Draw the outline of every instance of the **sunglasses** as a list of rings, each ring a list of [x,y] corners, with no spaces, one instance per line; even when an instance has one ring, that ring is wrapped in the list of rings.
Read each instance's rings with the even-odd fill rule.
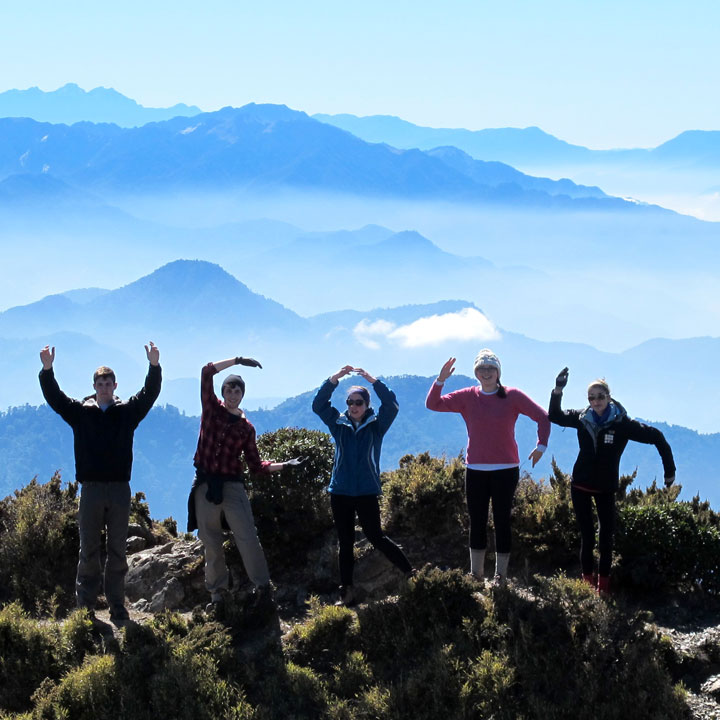
[[[361,406],[365,405],[365,401],[361,399],[353,399],[347,398],[346,402],[348,406]]]
[[[603,400],[607,398],[608,396],[604,393],[600,393],[596,394],[592,394],[588,395],[588,401],[591,402],[597,400]]]

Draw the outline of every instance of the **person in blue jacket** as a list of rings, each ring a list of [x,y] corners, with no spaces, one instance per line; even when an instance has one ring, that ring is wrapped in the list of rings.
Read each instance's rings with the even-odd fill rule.
[[[333,518],[339,541],[340,605],[354,604],[353,576],[355,528],[356,515],[366,538],[404,573],[411,574],[412,566],[399,546],[384,534],[381,528],[378,496],[381,492],[380,475],[380,455],[383,438],[397,415],[399,408],[395,394],[385,384],[362,369],[347,364],[324,382],[313,399],[312,409],[327,426],[335,442],[335,458],[329,489]],[[330,399],[341,378],[355,372],[371,384],[381,402],[377,414],[370,405],[370,395],[365,387],[356,385],[349,388],[346,400],[347,410],[343,414],[331,405]]]

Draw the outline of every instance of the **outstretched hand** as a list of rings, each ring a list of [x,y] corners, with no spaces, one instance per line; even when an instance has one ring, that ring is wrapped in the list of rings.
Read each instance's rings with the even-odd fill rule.
[[[52,369],[54,361],[55,355],[55,347],[50,348],[47,344],[40,352],[40,357],[42,364],[44,370]]]
[[[535,467],[542,457],[544,453],[542,450],[534,449],[527,458],[532,460],[532,467]]]
[[[283,468],[292,467],[299,467],[305,463],[308,458],[303,456],[299,456],[297,457],[283,462]]]
[[[351,365],[344,365],[340,370],[330,377],[330,379],[334,384],[338,384],[339,379],[353,372],[356,369]]]
[[[159,363],[159,350],[151,340],[148,345],[144,345],[146,352],[147,358],[150,364],[150,365],[157,366]]]
[[[565,367],[556,377],[555,388],[557,390],[561,390],[565,388],[567,384],[568,380],[569,372],[569,368]]]
[[[237,356],[235,360],[235,364],[242,365],[248,367],[256,367],[262,369],[262,366],[260,362],[252,358],[248,358],[240,356]]]
[[[437,378],[437,382],[443,383],[454,373],[455,367],[456,358],[452,357],[447,360],[442,367],[440,372]]]
[[[352,370],[359,375],[369,382],[370,384],[374,384],[376,382],[376,378],[372,376],[366,371],[362,368],[357,367]]]

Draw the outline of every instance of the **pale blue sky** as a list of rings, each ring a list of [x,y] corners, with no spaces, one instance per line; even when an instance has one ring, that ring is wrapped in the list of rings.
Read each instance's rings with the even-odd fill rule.
[[[394,114],[421,125],[477,128],[536,125],[565,140],[595,148],[654,146],[687,129],[720,129],[720,93],[718,89],[720,2],[699,0],[689,3],[641,0],[566,1],[514,0],[446,0],[432,4],[406,0],[365,0],[353,3],[336,0],[281,1],[209,0],[204,4],[182,0],[129,0],[116,4],[84,0],[10,0],[0,4],[0,90],[37,86],[48,91],[72,81],[87,89],[110,86],[150,107],[185,102],[209,110],[252,102],[283,103],[310,113]]]

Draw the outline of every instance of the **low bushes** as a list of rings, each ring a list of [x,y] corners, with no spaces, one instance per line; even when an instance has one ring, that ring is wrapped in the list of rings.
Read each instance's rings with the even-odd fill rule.
[[[58,605],[66,609],[74,604],[74,581],[79,543],[76,517],[78,504],[76,483],[70,483],[63,489],[60,476],[57,472],[48,483],[40,484],[35,478],[26,486],[0,502],[0,601],[15,600],[27,609],[48,612]]]
[[[307,458],[302,466],[271,475],[253,475],[248,482],[249,494],[260,538],[271,566],[275,568],[303,565],[308,549],[332,524],[327,488],[332,470],[333,446],[327,433],[296,428],[284,428],[277,431],[265,433],[258,438],[260,457],[279,462],[299,456]]]

